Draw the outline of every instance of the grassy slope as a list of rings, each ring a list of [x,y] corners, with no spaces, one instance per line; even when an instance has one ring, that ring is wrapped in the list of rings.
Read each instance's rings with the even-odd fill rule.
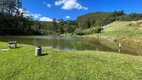
[[[116,21],[118,22],[115,22],[106,26],[105,26],[103,35],[104,34],[105,36],[105,33],[108,37],[110,34],[110,36],[118,38],[126,37],[130,37],[137,36],[135,37],[139,36],[142,36],[142,33],[139,29],[138,31],[139,26],[137,25],[135,25],[130,22],[122,22]],[[133,24],[131,26],[128,24]]]
[[[142,31],[139,30],[139,29],[142,25],[142,20],[138,21],[135,22],[133,21],[134,22],[130,21],[122,21],[124,22],[120,21],[117,21],[110,24],[106,26],[104,26],[104,32],[99,34],[90,35],[88,35],[92,37],[93,36],[98,36],[110,38],[120,39],[125,42],[128,43],[132,44],[133,43],[137,43],[138,45],[142,45]]]
[[[48,55],[37,57],[34,56],[34,48],[33,46],[23,45],[18,45],[23,47],[16,49],[11,49],[8,51],[0,51],[0,80],[142,80],[142,57],[138,56],[134,56],[121,54],[107,52],[89,51],[70,51],[72,52],[47,49],[43,48],[43,53],[48,54]],[[8,44],[0,42],[0,48],[2,48]]]

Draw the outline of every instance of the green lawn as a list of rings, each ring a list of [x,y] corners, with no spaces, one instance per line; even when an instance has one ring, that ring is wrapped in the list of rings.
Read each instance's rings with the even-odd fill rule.
[[[7,51],[0,51],[0,80],[142,80],[142,57],[140,56],[134,56],[121,54],[108,52],[90,51],[63,51],[51,49],[47,49],[45,48],[43,49],[43,53],[48,55],[37,57],[34,56],[35,47],[27,45],[24,45],[20,44],[21,47],[16,49],[11,49]],[[0,48],[3,48],[3,46],[7,46],[7,43],[0,42]]]

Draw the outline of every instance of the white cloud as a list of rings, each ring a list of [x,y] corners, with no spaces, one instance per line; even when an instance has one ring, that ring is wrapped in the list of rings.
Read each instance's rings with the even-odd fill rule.
[[[47,4],[47,5],[50,9],[52,6],[51,4]]]
[[[29,11],[21,8],[18,9],[21,15],[22,13],[24,17],[27,17],[32,16],[33,17]],[[34,14],[33,13],[33,15],[34,15]]]
[[[53,19],[46,17],[40,17],[39,21],[47,21],[51,22]]]
[[[29,14],[34,17],[33,18],[37,19],[42,15],[40,14]]]
[[[22,13],[25,17],[29,16],[29,11],[26,10],[21,8],[17,8],[17,9],[20,13],[21,15]],[[13,13],[15,16],[16,13],[16,9],[15,12]]]
[[[78,0],[57,0],[59,1],[55,1],[55,5],[58,6],[62,5],[62,9],[67,10],[76,9],[78,9],[81,10],[79,9],[88,10],[88,7],[85,7],[81,5],[81,4],[76,1]]]
[[[49,8],[53,7],[52,6],[52,5],[45,2],[42,3],[44,4]]]
[[[26,17],[30,16],[34,18],[35,19],[39,19],[41,16],[41,14],[35,14],[28,12],[29,13],[25,13],[24,16]]]
[[[55,5],[58,6],[63,4],[67,1],[65,0],[57,0],[59,1],[55,1]]]
[[[39,19],[37,18],[41,17],[41,14],[35,14],[31,13],[28,11],[21,8],[18,9],[21,15],[22,13],[24,17],[32,16],[34,19]]]
[[[25,18],[26,17],[32,16],[34,19],[41,21],[47,21],[51,22],[53,19],[52,18],[44,17],[40,14],[34,14],[28,11],[21,8],[19,9],[20,13],[25,13],[23,14]]]
[[[20,13],[24,12],[28,13],[30,12],[21,8],[19,8]]]
[[[68,19],[71,17],[69,16],[64,17],[67,19]]]

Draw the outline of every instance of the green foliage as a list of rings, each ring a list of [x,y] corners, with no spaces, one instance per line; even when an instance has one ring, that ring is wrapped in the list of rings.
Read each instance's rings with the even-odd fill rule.
[[[93,24],[91,28],[83,30],[83,31],[85,35],[94,34],[98,32],[99,26],[98,24]]]
[[[48,22],[38,21],[34,22],[34,25],[33,23],[32,28],[38,32],[39,30],[40,33],[46,35],[44,34],[49,35],[55,34],[53,35],[58,35],[66,33],[74,33],[75,29],[79,26],[75,25],[77,24],[76,21],[71,20],[65,21],[63,19],[59,19],[57,23],[54,19],[52,22]]]
[[[17,35],[28,34],[32,34],[33,31],[32,31],[31,27],[33,22],[32,22],[30,17],[24,18],[26,17],[21,16],[24,14],[15,14],[15,15],[5,12],[0,12],[0,27],[1,25],[0,30],[0,34],[3,35]]]
[[[85,34],[81,28],[77,28],[75,31],[75,34],[80,35],[84,35]]]
[[[99,24],[100,26],[108,24],[111,22],[115,20],[110,21],[108,19],[110,19],[111,20],[111,18],[113,18],[113,14],[112,13],[107,13],[107,12],[95,12],[95,13],[90,13],[82,16],[80,16],[77,18],[78,26],[83,29],[87,29],[87,28],[90,28],[92,24],[93,25],[93,24]],[[106,21],[107,21],[107,22]],[[109,21],[109,22],[108,21]]]
[[[0,35],[27,35],[35,33],[35,31],[33,31],[31,27],[33,23],[32,18],[30,17],[24,17],[24,13],[26,12],[21,12],[19,9],[21,8],[22,4],[21,0],[2,0],[0,3]]]
[[[4,11],[3,10],[8,13],[10,14],[14,13],[16,9],[18,9],[22,7],[22,1],[20,0],[1,0],[0,3],[0,12]]]
[[[123,10],[119,11],[109,12],[99,12],[89,13],[85,15],[79,16],[77,19],[78,24],[79,28],[84,29],[92,28],[91,27],[91,25],[95,24],[99,24],[100,28],[102,26],[104,26],[111,23],[115,21],[136,21],[142,19],[142,14],[133,13],[129,14],[125,14]]]

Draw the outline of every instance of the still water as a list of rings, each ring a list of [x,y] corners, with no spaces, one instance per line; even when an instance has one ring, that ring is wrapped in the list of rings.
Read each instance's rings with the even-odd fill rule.
[[[1,36],[0,39],[0,41],[4,42],[13,41],[17,41],[18,43],[27,44],[35,46],[40,46],[49,48],[53,48],[61,50],[69,50],[67,51],[74,50],[90,50],[101,51],[118,52],[118,42],[113,42],[105,40],[98,40],[94,38],[89,38],[91,39],[79,37],[67,36]],[[136,55],[142,55],[142,50],[138,47],[129,47],[128,45],[122,44],[121,54],[122,53]]]

